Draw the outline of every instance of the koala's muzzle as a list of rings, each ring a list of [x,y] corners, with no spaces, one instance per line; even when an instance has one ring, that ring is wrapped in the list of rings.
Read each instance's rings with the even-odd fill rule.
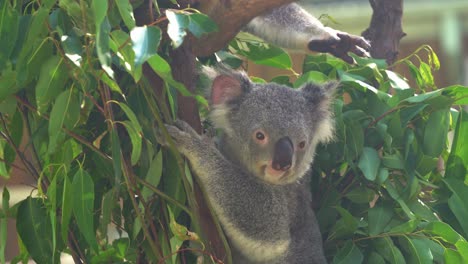
[[[278,170],[284,171],[288,170],[291,166],[294,153],[294,148],[292,142],[289,137],[283,137],[276,142],[274,149],[274,153],[273,157],[272,164],[273,169]]]

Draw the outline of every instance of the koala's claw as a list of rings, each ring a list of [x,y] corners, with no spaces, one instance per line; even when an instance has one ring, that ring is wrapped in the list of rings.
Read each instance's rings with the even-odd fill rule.
[[[308,48],[312,51],[329,53],[333,55],[338,58],[342,59],[348,63],[352,64],[355,63],[354,59],[348,55],[348,52],[352,52],[361,57],[370,57],[368,52],[371,47],[370,43],[362,37],[348,34],[344,32],[337,31],[335,35],[339,38],[320,39],[316,39],[309,41]]]
[[[165,127],[170,137],[171,137],[175,147],[184,155],[188,153],[191,148],[201,137],[190,125],[185,122],[181,120],[176,120],[173,125],[165,124]],[[168,138],[164,135],[163,135],[162,131],[158,130],[157,135],[158,142],[162,145],[168,147],[170,144]]]
[[[187,123],[185,121],[177,119],[174,124],[176,127],[185,132],[186,132],[192,136],[199,137],[198,133]]]

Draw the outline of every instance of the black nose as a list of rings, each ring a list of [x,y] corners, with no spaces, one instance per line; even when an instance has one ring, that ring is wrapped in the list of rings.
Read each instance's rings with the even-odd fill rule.
[[[283,137],[276,142],[274,149],[272,164],[273,169],[278,170],[284,171],[288,170],[291,166],[294,153],[294,148],[292,142],[289,137]]]

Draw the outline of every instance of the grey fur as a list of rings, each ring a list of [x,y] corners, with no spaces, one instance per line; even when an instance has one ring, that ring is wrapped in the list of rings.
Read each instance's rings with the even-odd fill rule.
[[[262,38],[268,42],[287,48],[295,50],[304,51],[322,52],[329,53],[349,63],[355,63],[354,59],[348,54],[350,52],[362,57],[370,57],[369,51],[370,47],[370,43],[362,37],[353,35],[324,26],[320,21],[303,9],[296,3],[291,3],[275,9],[271,12],[254,18],[246,26],[244,30]]]
[[[283,47],[300,50],[304,50],[307,49],[307,44],[314,39],[333,39],[340,40],[334,30],[323,25],[320,21],[300,7],[297,3],[292,3],[273,10],[272,12],[255,18],[245,27],[246,31],[262,38],[268,42],[276,44]]]
[[[209,139],[199,135],[185,122],[176,121],[175,126],[167,125],[167,129],[180,152],[187,157],[206,192],[208,199],[220,221],[231,245],[235,264],[262,263],[326,263],[322,247],[322,240],[311,204],[308,179],[305,175],[312,163],[316,145],[320,142],[327,142],[332,137],[332,118],[330,110],[330,103],[336,83],[330,83],[323,85],[307,84],[299,89],[288,88],[277,84],[253,84],[244,73],[224,69],[219,72],[213,72],[213,78],[221,77],[221,82],[213,83],[213,97],[217,89],[239,89],[232,92],[227,90],[228,100],[220,103],[218,97],[212,100],[214,124],[224,132],[217,147]],[[306,141],[304,150],[295,150],[292,167],[279,179],[274,178],[273,182],[265,180],[267,172],[259,169],[261,162],[272,159],[272,148],[276,141],[283,136],[288,136],[296,147],[300,141]],[[268,134],[269,142],[260,146],[252,136],[258,128]],[[226,83],[226,87],[215,86]]]

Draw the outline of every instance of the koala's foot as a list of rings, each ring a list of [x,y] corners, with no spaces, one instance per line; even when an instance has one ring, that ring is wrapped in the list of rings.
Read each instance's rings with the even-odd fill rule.
[[[351,52],[361,57],[370,57],[370,54],[368,52],[371,46],[367,40],[362,37],[353,35],[347,33],[334,30],[330,28],[328,29],[335,31],[336,37],[333,37],[325,39],[314,39],[309,42],[308,46],[309,50],[319,52],[329,53],[351,64],[355,63],[354,59],[348,55],[348,52]]]

